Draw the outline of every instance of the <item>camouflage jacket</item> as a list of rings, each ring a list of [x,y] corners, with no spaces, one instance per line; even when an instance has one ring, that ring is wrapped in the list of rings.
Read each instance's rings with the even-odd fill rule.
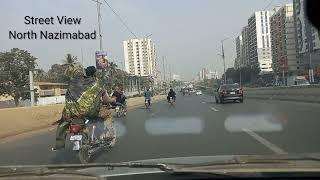
[[[97,116],[97,115],[99,111],[101,102],[101,98],[103,94],[105,91],[103,87],[102,82],[101,80],[97,80],[94,78],[75,78],[70,81],[69,87],[66,93],[65,98],[65,107],[63,111],[63,116],[68,119],[74,117],[82,116],[89,117]]]

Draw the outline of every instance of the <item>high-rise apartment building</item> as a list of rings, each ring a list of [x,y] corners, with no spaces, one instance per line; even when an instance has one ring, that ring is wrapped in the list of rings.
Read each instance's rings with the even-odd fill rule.
[[[249,41],[248,26],[244,26],[246,27],[243,27],[241,34],[242,39],[242,43],[241,56],[240,64],[242,67],[250,65],[249,64]]]
[[[319,31],[314,27],[311,24],[307,18],[305,8],[304,0],[293,0],[293,7],[295,27],[296,37],[297,60],[300,66],[300,69],[303,70],[309,69],[311,68],[320,67],[320,42]]]
[[[133,75],[142,76],[150,76],[157,77],[157,73],[156,52],[155,45],[150,38],[144,38],[142,39],[131,39],[123,42],[124,51],[125,67],[126,72]]]
[[[296,74],[299,69],[299,64],[298,66],[296,55],[297,57],[296,48],[296,37],[294,23],[293,4],[287,4],[282,7],[275,8],[275,13],[271,16],[270,21],[271,32],[272,54],[272,60],[273,68],[274,72],[278,74],[285,73],[291,75]]]
[[[236,39],[236,55],[235,62],[234,66],[236,70],[237,69],[241,67],[243,63],[242,60],[242,52],[243,46],[242,35],[239,35]]]
[[[261,73],[267,73],[272,71],[272,61],[271,48],[270,27],[270,23],[269,19],[270,17],[273,13],[273,11],[256,11],[248,20],[248,41],[249,53],[248,51],[249,65],[252,66],[257,65],[261,68]]]

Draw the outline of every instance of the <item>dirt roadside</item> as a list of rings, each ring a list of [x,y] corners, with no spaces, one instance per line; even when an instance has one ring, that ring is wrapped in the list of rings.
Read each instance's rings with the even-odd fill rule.
[[[0,109],[0,121],[2,124],[0,127],[0,139],[4,139],[10,137],[16,136],[21,134],[30,133],[37,130],[41,131],[43,129],[47,129],[55,127],[55,126],[50,125],[55,121],[61,116],[61,112],[64,105],[60,104],[58,105],[54,105],[31,107],[12,108],[4,109]],[[128,99],[128,108],[131,109],[144,105],[144,97],[137,97]],[[153,102],[157,102],[165,99],[165,96],[153,96]]]

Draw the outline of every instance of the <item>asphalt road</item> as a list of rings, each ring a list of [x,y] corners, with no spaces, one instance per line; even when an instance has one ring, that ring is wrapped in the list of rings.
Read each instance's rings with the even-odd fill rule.
[[[192,156],[233,155],[311,153],[320,152],[320,146],[318,142],[320,122],[320,104],[301,103],[280,101],[245,99],[245,103],[234,103],[218,104],[214,103],[214,98],[208,95],[200,96],[178,96],[176,103],[172,106],[163,101],[152,105],[152,109],[139,108],[131,110],[126,118],[115,119],[118,137],[116,145],[110,152],[102,152],[93,162],[116,162],[160,158]],[[54,143],[55,129],[51,128],[37,133],[4,141],[0,139],[0,165],[29,164],[74,163],[79,163],[78,158],[69,145],[65,150],[51,153],[50,149]]]

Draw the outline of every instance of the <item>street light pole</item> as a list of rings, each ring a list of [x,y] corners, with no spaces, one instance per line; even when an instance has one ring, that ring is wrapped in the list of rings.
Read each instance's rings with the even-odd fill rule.
[[[223,44],[225,40],[229,39],[228,38],[224,38],[226,39],[221,40],[222,50],[222,56],[224,68],[224,84],[226,84],[227,79],[226,74],[225,59],[224,48],[224,44]]]

